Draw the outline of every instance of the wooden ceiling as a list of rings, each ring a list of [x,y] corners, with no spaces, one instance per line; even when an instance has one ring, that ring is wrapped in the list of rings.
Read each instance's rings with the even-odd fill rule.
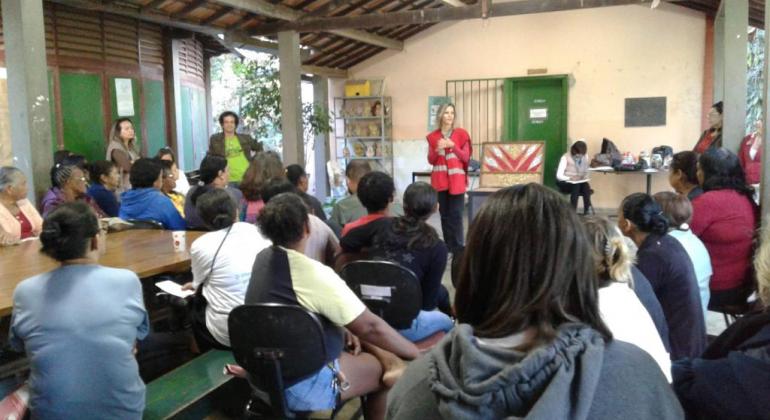
[[[403,50],[403,41],[441,21],[464,19],[485,16],[498,16],[606,6],[620,4],[649,3],[650,0],[526,0],[501,3],[488,0],[51,0],[73,6],[131,17],[208,35],[208,50],[213,53],[217,51],[217,46],[250,48],[265,51],[277,50],[276,34],[278,30],[296,30],[300,32],[300,42],[303,47],[302,64],[307,67],[332,76],[344,77],[347,69],[387,49]],[[667,0],[672,3],[714,15],[718,8],[719,0]],[[750,0],[750,24],[762,27],[764,15],[763,0]]]

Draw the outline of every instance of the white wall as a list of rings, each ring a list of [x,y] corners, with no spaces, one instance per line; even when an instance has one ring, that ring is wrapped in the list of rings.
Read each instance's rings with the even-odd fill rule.
[[[635,154],[661,144],[671,145],[675,150],[691,148],[700,134],[701,102],[705,39],[705,17],[702,13],[663,3],[658,9],[634,5],[517,16],[439,24],[407,40],[404,51],[381,53],[351,69],[352,78],[386,78],[386,95],[393,97],[394,140],[409,142],[394,147],[399,188],[410,180],[411,171],[427,168],[418,139],[424,138],[428,96],[444,95],[445,80],[525,76],[529,68],[548,68],[548,74],[570,74],[573,81],[569,91],[568,134],[570,138],[586,137],[590,154],[598,153],[602,137],[610,138],[622,149]],[[667,96],[667,125],[662,127],[624,128],[624,98]],[[644,177],[640,175],[621,176],[595,175],[592,181],[595,207],[614,208],[625,195],[644,189]],[[653,190],[668,188],[665,176],[657,176]],[[342,95],[342,82],[331,85],[331,95]]]

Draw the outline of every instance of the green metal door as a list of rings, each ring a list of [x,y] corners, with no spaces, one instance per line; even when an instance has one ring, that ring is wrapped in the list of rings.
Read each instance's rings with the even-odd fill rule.
[[[555,174],[560,157],[567,149],[567,123],[568,81],[567,76],[545,76],[543,77],[515,78],[507,79],[504,84],[504,127],[505,139],[512,141],[524,141],[541,140],[546,142],[546,148],[544,171],[544,184],[551,187],[555,187]]]
[[[149,156],[154,156],[160,148],[164,147],[168,144],[166,136],[165,97],[162,81],[145,79],[143,82],[145,107],[145,122],[147,129],[147,142],[149,149],[146,154]]]

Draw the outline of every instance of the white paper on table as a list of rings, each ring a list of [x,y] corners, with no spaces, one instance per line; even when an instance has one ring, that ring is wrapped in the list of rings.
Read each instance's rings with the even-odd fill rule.
[[[185,298],[194,294],[196,292],[193,290],[182,290],[179,284],[170,280],[166,280],[154,284],[160,289],[168,294],[182,298]]]
[[[598,167],[592,167],[587,170],[591,171],[614,171],[614,168],[610,166],[600,166]]]

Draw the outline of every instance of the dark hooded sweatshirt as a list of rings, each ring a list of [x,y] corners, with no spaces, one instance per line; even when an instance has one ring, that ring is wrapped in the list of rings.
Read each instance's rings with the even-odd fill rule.
[[[545,419],[683,419],[682,409],[669,385],[652,358],[643,351],[628,343],[613,341],[606,345],[598,333],[582,324],[567,324],[560,327],[556,338],[550,343],[527,353],[501,347],[479,344],[468,324],[460,324],[426,355],[412,363],[388,395],[387,419],[491,419],[514,418]]]

